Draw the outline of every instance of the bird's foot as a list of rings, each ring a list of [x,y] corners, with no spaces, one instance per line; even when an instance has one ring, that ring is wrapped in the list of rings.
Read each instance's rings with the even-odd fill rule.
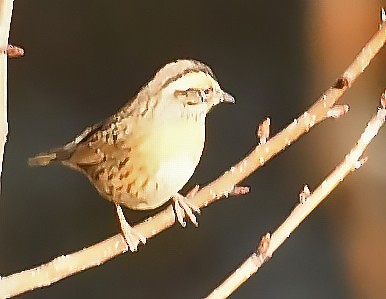
[[[122,234],[131,252],[133,252],[137,251],[137,248],[140,243],[145,244],[146,242],[146,237],[142,235],[142,234],[132,227],[129,224],[126,220],[122,210],[121,206],[117,204],[115,204],[116,210],[120,225]]]
[[[186,227],[185,215],[186,216],[187,216],[192,223],[197,227],[198,225],[197,219],[193,212],[200,214],[200,209],[196,206],[193,204],[189,202],[189,199],[193,197],[197,192],[199,188],[198,184],[188,193],[186,197],[185,197],[178,193],[172,197],[172,198],[174,202],[174,209],[178,220],[182,227]]]

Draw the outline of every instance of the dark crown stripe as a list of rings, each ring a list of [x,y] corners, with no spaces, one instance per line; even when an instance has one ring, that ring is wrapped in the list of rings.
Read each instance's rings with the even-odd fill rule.
[[[170,84],[174,82],[184,76],[190,73],[201,72],[203,72],[210,75],[210,76],[216,80],[216,79],[212,71],[209,67],[204,64],[197,61],[192,61],[195,63],[194,64],[178,73],[175,75],[169,78],[162,84],[161,89],[165,88]]]

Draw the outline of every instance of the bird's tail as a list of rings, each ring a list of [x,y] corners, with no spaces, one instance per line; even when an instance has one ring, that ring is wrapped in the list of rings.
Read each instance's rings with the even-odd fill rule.
[[[76,149],[77,145],[87,139],[99,129],[100,129],[103,123],[99,123],[95,125],[87,128],[71,142],[61,147],[50,150],[49,152],[41,153],[34,157],[28,159],[28,164],[31,166],[45,166],[50,164],[54,162],[64,162],[69,160]]]
[[[34,157],[28,159],[28,164],[31,166],[45,166],[50,164],[54,162],[60,162],[68,160],[71,156],[75,149],[76,145],[74,142],[71,142],[62,147],[57,148],[53,149],[48,152],[42,153],[39,154]]]

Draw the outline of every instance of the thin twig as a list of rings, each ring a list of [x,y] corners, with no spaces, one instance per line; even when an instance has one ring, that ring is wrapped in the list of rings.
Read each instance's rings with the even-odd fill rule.
[[[0,3],[0,177],[1,177],[4,149],[7,137],[8,132],[7,113],[7,50],[10,25],[13,7],[13,0],[1,0]]]
[[[236,185],[267,162],[271,158],[291,144],[308,131],[316,124],[329,117],[328,112],[354,81],[363,71],[378,52],[385,42],[386,38],[386,25],[382,24],[378,31],[366,45],[353,62],[336,82],[333,87],[329,88],[308,111],[303,114],[281,132],[264,143],[257,146],[241,161],[233,166],[220,177],[197,192],[191,199],[192,204],[200,208],[204,207],[217,200],[232,193]],[[81,271],[99,265],[116,256],[127,251],[127,246],[122,236],[118,234],[108,239],[77,252],[59,257],[48,263],[35,268],[10,275],[0,280],[0,297],[17,295],[40,287],[47,286],[57,281]],[[175,223],[174,209],[170,206],[163,211],[135,226],[135,229],[148,239],[171,226]]]
[[[386,108],[383,104],[382,106],[369,122],[366,128],[357,143],[350,152],[331,174],[310,194],[307,186],[300,192],[300,200],[298,204],[287,218],[272,235],[266,234],[261,241],[257,252],[255,252],[235,271],[218,287],[205,299],[213,299],[226,298],[230,295],[248,279],[260,269],[262,265],[270,259],[274,253],[280,246],[300,224],[334,189],[345,178],[352,172],[362,166],[366,159],[362,157],[363,153],[368,145],[377,134],[379,130],[385,122],[386,114]],[[386,98],[386,89],[383,95]]]

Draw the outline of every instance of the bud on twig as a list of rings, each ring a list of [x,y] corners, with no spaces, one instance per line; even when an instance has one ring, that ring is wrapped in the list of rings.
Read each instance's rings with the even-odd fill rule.
[[[308,186],[309,185],[305,185],[299,195],[299,200],[301,204],[304,204],[309,196],[310,196],[311,193]]]
[[[263,235],[260,241],[258,248],[258,253],[262,255],[266,255],[266,254],[268,250],[270,245],[271,235],[270,233],[265,233],[267,234]]]
[[[9,44],[7,47],[6,52],[8,57],[11,58],[18,58],[24,56],[24,49],[18,46],[13,45]]]
[[[269,137],[270,133],[270,118],[268,117],[261,123],[260,123],[257,131],[257,135],[261,144],[265,144],[267,141]]]
[[[381,104],[381,107],[384,109],[386,109],[386,89],[385,89],[381,96],[381,102],[380,100]]]

